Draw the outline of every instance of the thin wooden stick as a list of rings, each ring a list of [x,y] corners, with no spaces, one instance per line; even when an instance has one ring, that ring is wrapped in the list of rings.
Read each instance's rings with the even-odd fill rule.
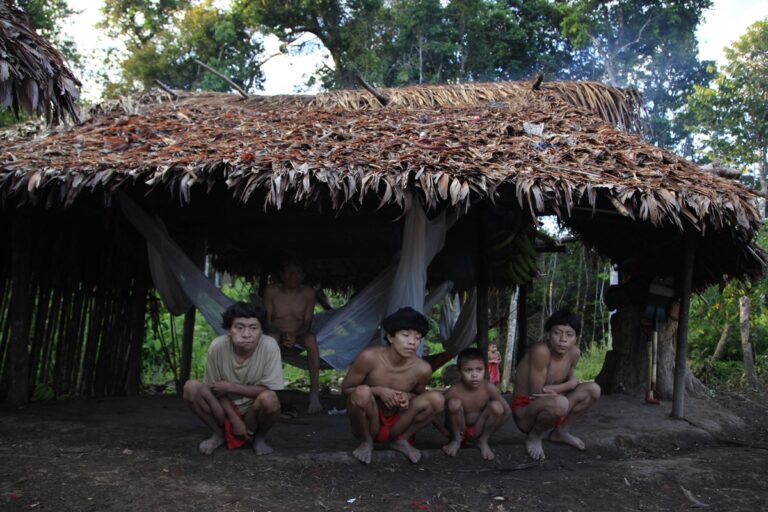
[[[391,100],[389,97],[380,92],[371,85],[358,73],[355,76],[356,81],[376,98],[382,106],[386,106]]]
[[[154,79],[153,82],[158,85],[161,89],[171,96],[172,100],[176,100],[178,99],[178,95],[167,85],[161,81],[157,79]]]
[[[229,78],[224,75],[198,59],[195,58],[194,61],[199,65],[203,67],[209,71],[215,74],[224,80],[232,86],[244,99],[248,99],[247,93],[238,85]]]

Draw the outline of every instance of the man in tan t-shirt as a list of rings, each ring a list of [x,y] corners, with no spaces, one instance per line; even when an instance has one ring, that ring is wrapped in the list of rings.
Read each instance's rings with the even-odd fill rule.
[[[280,405],[275,391],[283,389],[282,366],[279,346],[273,338],[264,334],[262,330],[266,322],[266,312],[263,307],[243,302],[232,304],[222,315],[223,326],[229,333],[213,340],[208,350],[203,381],[189,380],[184,384],[183,397],[189,408],[213,430],[212,436],[200,443],[199,449],[202,454],[210,455],[225,442],[231,450],[251,441],[256,455],[270,454],[273,450],[266,442],[265,437],[279,415]]]

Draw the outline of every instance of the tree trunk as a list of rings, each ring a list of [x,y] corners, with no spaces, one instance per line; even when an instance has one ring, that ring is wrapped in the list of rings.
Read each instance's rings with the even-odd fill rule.
[[[639,326],[644,306],[637,302],[628,302],[618,307],[612,318],[612,331],[614,335],[613,348],[607,352],[603,367],[596,378],[596,382],[600,385],[603,393],[608,394],[620,393],[643,394],[647,377],[647,338],[646,331]]]
[[[722,333],[717,345],[717,346],[713,355],[713,360],[721,360],[725,354],[727,342],[732,326],[727,320],[723,327]]]
[[[674,385],[674,374],[676,354],[676,335],[678,324],[675,320],[668,320],[666,323],[660,324],[659,333],[657,377],[657,388],[658,399],[670,401],[673,397]],[[706,386],[697,379],[686,364],[685,387],[686,392],[697,394],[703,394],[706,390]]]
[[[515,291],[511,294],[508,319],[507,340],[505,350],[503,371],[502,374],[502,391],[506,392],[509,388],[513,368],[516,362],[514,357],[515,351],[515,343],[517,331],[518,303],[518,299],[520,287],[516,287]]]
[[[752,347],[750,339],[750,328],[749,323],[750,309],[749,298],[745,296],[740,298],[740,319],[741,341],[744,365],[745,375],[750,386],[754,389],[758,389],[759,385],[757,377],[754,370],[754,365]]]

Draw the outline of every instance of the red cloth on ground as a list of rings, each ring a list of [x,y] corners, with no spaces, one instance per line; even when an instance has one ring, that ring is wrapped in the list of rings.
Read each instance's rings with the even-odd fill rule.
[[[495,362],[488,362],[488,369],[489,379],[492,384],[495,385],[499,384],[500,380],[500,372],[499,367],[500,367],[499,363]]]
[[[511,410],[514,411],[530,404],[530,396],[516,396],[512,398],[511,406]]]
[[[239,448],[248,442],[244,439],[235,435],[232,430],[232,426],[231,422],[229,418],[225,418],[224,429],[225,437],[228,449],[235,449]],[[240,418],[244,418],[240,412],[238,407],[234,403],[230,401],[230,403],[235,410],[237,411]]]

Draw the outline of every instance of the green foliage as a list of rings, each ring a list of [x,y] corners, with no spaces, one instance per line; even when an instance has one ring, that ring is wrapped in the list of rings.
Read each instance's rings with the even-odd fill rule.
[[[155,78],[176,89],[228,91],[232,87],[218,76],[201,68],[193,59],[198,59],[230,78],[242,88],[252,90],[260,86],[263,78],[260,68],[262,45],[236,13],[222,10],[212,5],[212,0],[207,0],[191,5],[176,1],[147,2],[135,0],[111,0],[106,2],[103,11],[106,17],[104,23],[113,35],[124,37],[129,54],[120,62],[121,81],[107,86],[107,95],[147,89]]]
[[[690,128],[676,119],[685,108],[687,96],[692,92],[694,86],[706,83],[710,77],[706,70],[711,63],[698,61],[695,32],[705,10],[711,6],[711,0],[666,1],[662,0],[636,0],[617,2],[595,2],[588,0],[574,0],[561,4],[563,19],[561,25],[562,31],[579,50],[573,54],[574,64],[571,69],[572,78],[604,81],[614,86],[633,87],[642,92],[650,118],[649,138],[659,146],[682,149],[691,136]]]
[[[766,177],[768,171],[768,77],[768,19],[753,24],[726,52],[727,63],[722,71],[715,74],[711,87],[697,87],[688,100],[691,128],[702,134],[700,151],[706,159],[722,161],[742,168],[755,167],[761,183],[761,190],[766,193]]]
[[[574,371],[574,375],[581,381],[592,380],[598,375],[602,368],[606,354],[610,348],[607,343],[594,343],[589,345],[581,351],[581,355],[578,363]]]
[[[691,369],[698,379],[710,386],[722,386],[728,388],[743,388],[749,385],[745,375],[743,361],[739,359],[715,361],[710,358],[706,359],[694,359],[690,361]],[[768,382],[768,354],[764,353],[755,355],[755,372],[761,382]]]
[[[689,356],[695,360],[703,360],[712,357],[726,322],[733,326],[728,341],[725,359],[741,360],[741,353],[739,324],[740,320],[739,301],[742,296],[747,296],[750,300],[750,321],[751,341],[756,354],[768,351],[768,312],[766,308],[766,296],[768,296],[768,280],[764,279],[756,282],[731,281],[723,287],[712,286],[692,298],[691,302],[689,332]],[[768,248],[768,226],[764,225],[757,237],[757,243],[764,249]]]

